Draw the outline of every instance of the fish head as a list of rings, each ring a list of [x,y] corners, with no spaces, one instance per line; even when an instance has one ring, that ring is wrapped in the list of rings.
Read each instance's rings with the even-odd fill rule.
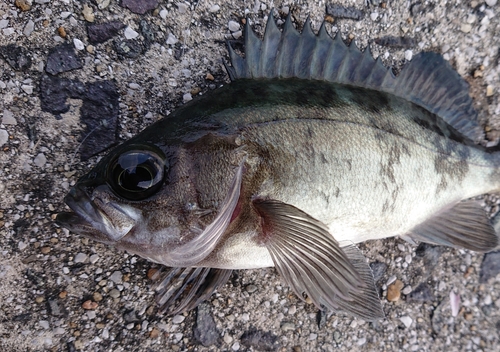
[[[204,247],[202,258],[211,247],[200,242],[199,238],[206,238],[207,228],[217,219],[225,205],[228,191],[235,168],[228,166],[228,175],[218,169],[215,176],[210,170],[215,158],[223,158],[216,162],[222,166],[229,163],[225,155],[205,149],[202,153],[193,143],[186,145],[167,146],[163,144],[139,143],[132,141],[120,146],[106,156],[87,174],[80,178],[65,197],[65,202],[73,211],[57,214],[56,223],[75,233],[138,255],[156,262],[173,266],[192,264],[200,260],[200,255],[195,253],[196,246]],[[227,227],[229,220],[226,219],[223,227],[217,227],[219,232]],[[182,260],[176,257],[176,253],[183,256]],[[226,213],[232,209],[225,209]]]

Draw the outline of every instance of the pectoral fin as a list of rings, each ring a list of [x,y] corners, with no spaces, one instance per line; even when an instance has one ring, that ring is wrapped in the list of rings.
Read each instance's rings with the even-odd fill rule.
[[[255,200],[254,206],[261,218],[262,234],[262,241],[268,248],[276,268],[285,281],[290,285],[299,298],[304,299],[305,293],[319,309],[324,307],[334,310],[343,310],[368,320],[372,320],[383,317],[370,269],[360,254],[348,247],[347,254],[328,231],[327,227],[319,221],[293,206],[281,202],[269,200]]]
[[[198,268],[191,267],[187,268],[168,268],[168,272],[160,271],[154,275],[153,280],[161,280],[154,289],[157,292],[156,301],[161,312],[168,315],[173,315],[193,309],[200,303],[210,297],[217,288],[225,284],[231,275],[232,270],[209,268]]]
[[[476,200],[467,200],[458,203],[453,207],[436,215],[424,223],[417,226],[411,232],[411,237],[417,240],[428,243],[468,249],[479,252],[487,252],[496,248],[498,244],[498,238],[493,227],[484,210]]]

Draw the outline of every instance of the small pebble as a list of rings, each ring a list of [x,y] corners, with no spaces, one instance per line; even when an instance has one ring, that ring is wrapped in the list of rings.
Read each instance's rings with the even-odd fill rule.
[[[379,15],[377,12],[374,12],[370,14],[370,19],[371,17],[372,21],[376,21]]]
[[[315,333],[311,333],[309,336],[309,340],[316,340],[318,335]]]
[[[23,30],[23,34],[28,37],[29,36],[31,35],[34,30],[34,27],[35,23],[31,20],[29,20],[26,24]]]
[[[21,89],[27,94],[32,94],[33,92],[33,86],[29,85],[21,85]]]
[[[95,16],[91,7],[90,7],[86,4],[84,4],[83,7],[82,13],[84,17],[87,22],[94,22],[95,18]]]
[[[485,3],[490,7],[492,7],[496,5],[497,4],[497,0],[485,0]]]
[[[487,85],[486,90],[486,96],[488,97],[493,96],[494,92],[493,86],[491,85]]]
[[[91,264],[94,264],[98,261],[99,257],[97,254],[94,254],[90,256],[89,260]]]
[[[59,296],[59,298],[63,299],[67,297],[68,292],[66,291],[61,291],[58,296]]]
[[[238,351],[240,349],[240,345],[239,342],[235,342],[232,347],[233,352],[234,351]]]
[[[117,284],[121,284],[122,283],[122,279],[123,275],[120,271],[114,271],[110,277],[108,278],[112,281]]]
[[[85,47],[84,43],[80,40],[76,38],[74,38],[73,41],[75,48],[80,51],[85,49]]]
[[[43,153],[39,153],[34,159],[34,164],[39,167],[41,168],[46,164],[47,160],[44,154]]]
[[[98,307],[98,303],[94,302],[90,300],[86,300],[82,305],[82,308],[86,310],[94,310]]]
[[[405,287],[404,288],[401,292],[402,293],[405,295],[407,295],[412,292],[412,287],[409,285]]]
[[[14,115],[10,110],[4,109],[2,121],[2,124],[7,125],[17,125],[17,121],[14,116]]]
[[[389,285],[387,289],[387,300],[391,302],[394,302],[399,300],[401,296],[401,289],[402,289],[404,285],[401,280],[396,280],[393,284]]]
[[[231,20],[230,22],[229,20],[228,27],[231,32],[234,32],[240,30],[240,26],[238,22]]]
[[[469,33],[472,29],[472,26],[469,24],[465,23],[461,25],[461,31],[465,33]]]
[[[48,254],[51,250],[51,248],[47,246],[45,246],[41,248],[41,253],[44,254]]]
[[[173,45],[177,43],[178,41],[178,39],[171,33],[169,33],[169,35],[167,39],[166,44]]]
[[[167,10],[163,9],[159,12],[159,16],[164,20],[167,18],[168,12]]]
[[[93,295],[93,299],[95,302],[99,302],[102,301],[103,297],[102,294],[98,293],[100,292],[95,292]]]
[[[413,319],[410,317],[408,316],[404,316],[400,318],[400,319],[406,327],[407,328],[409,328],[411,326]]]
[[[133,39],[138,37],[139,35],[139,33],[134,30],[128,26],[127,26],[124,32],[126,39]]]
[[[285,331],[290,331],[295,330],[295,325],[292,323],[286,322],[282,324],[281,325],[281,329]]]
[[[172,318],[172,322],[175,324],[179,324],[183,322],[185,320],[185,316],[181,315],[177,315]]]
[[[209,12],[214,13],[219,11],[220,10],[220,6],[216,4],[214,5],[213,5],[209,8]]]
[[[405,55],[405,59],[408,61],[411,61],[413,56],[413,51],[411,50],[406,50],[404,54]]]
[[[39,324],[43,329],[48,330],[50,327],[49,322],[45,320],[41,320],[40,322],[39,320]]]
[[[74,258],[74,262],[77,263],[84,263],[87,259],[88,256],[84,253],[78,253]]]
[[[252,293],[256,291],[257,291],[257,286],[255,285],[249,285],[246,287],[246,291],[250,293]]]
[[[115,298],[115,299],[120,297],[120,291],[116,290],[118,289],[113,289],[109,292],[109,296],[113,298]]]
[[[191,101],[193,99],[191,93],[187,93],[183,95],[183,100],[185,103]]]
[[[188,5],[182,2],[177,2],[179,3],[176,3],[179,13],[184,14],[182,13],[186,13],[189,7],[188,6]]]
[[[159,337],[159,333],[160,333],[159,329],[158,329],[155,327],[154,327],[149,334],[149,337],[153,339],[155,339]],[[104,332],[103,330],[103,334],[104,336]],[[109,331],[108,334],[109,336]]]

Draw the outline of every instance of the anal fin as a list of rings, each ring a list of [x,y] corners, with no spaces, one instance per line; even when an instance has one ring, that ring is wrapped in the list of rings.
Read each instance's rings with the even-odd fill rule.
[[[211,268],[193,267],[187,268],[167,268],[167,273],[160,269],[151,279],[159,281],[155,288],[157,293],[156,300],[161,313],[169,315],[174,315],[194,308],[203,301],[209,298],[217,288],[223,286],[230,277],[232,270]]]
[[[479,252],[487,252],[496,248],[498,244],[498,237],[493,226],[487,216],[485,211],[476,200],[469,199],[458,203],[453,207],[442,212],[411,230],[411,237],[417,240],[428,243],[468,249]]]

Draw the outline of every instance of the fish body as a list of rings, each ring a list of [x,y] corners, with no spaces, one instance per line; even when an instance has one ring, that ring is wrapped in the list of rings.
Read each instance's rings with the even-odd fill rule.
[[[74,212],[59,214],[57,221],[73,231],[170,267],[174,268],[160,286],[161,305],[167,306],[182,295],[186,297],[173,311],[191,308],[209,295],[228,278],[231,270],[275,266],[284,279],[302,299],[305,293],[317,306],[342,310],[372,321],[383,316],[371,273],[365,259],[353,244],[369,240],[408,234],[418,240],[484,251],[497,247],[497,236],[483,209],[469,198],[500,189],[500,155],[474,143],[479,130],[471,103],[460,77],[436,54],[428,54],[414,59],[413,67],[395,77],[365,53],[325,36],[324,28],[310,40],[311,32],[307,24],[302,34],[292,30],[289,19],[282,34],[271,19],[262,43],[248,30],[245,61],[230,51],[233,66],[228,69],[233,82],[180,108],[112,151],[87,175],[81,178],[65,199]],[[175,277],[182,283],[192,283],[177,290],[169,289]],[[291,48],[297,48],[289,59],[284,53]],[[432,79],[425,78],[429,66]]]

